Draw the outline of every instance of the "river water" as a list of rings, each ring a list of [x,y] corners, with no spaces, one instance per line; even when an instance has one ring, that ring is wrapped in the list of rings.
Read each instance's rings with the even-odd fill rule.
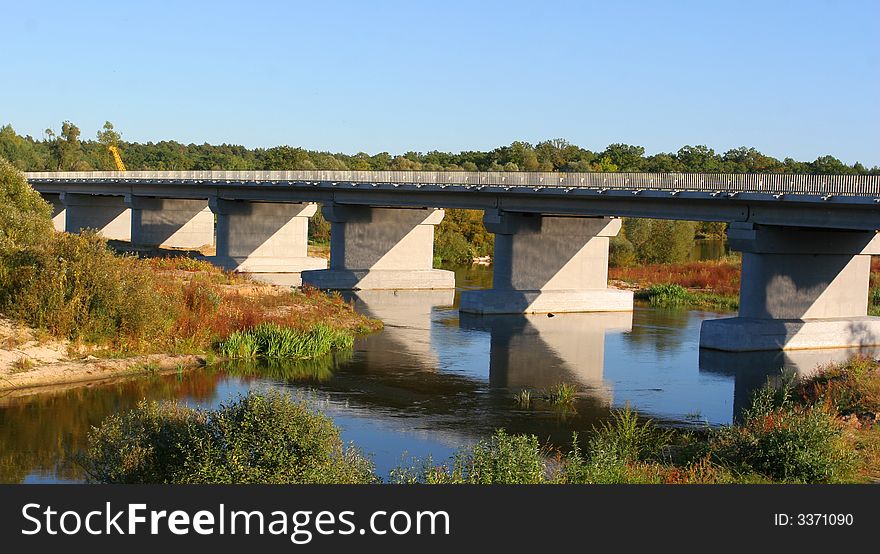
[[[492,269],[477,266],[455,269],[458,291],[366,291],[350,295],[359,310],[385,321],[384,331],[358,339],[353,350],[308,363],[256,367],[220,366],[174,375],[154,376],[0,397],[0,482],[53,482],[82,480],[82,473],[67,455],[84,447],[89,428],[111,413],[132,408],[140,399],[173,400],[210,408],[255,388],[279,387],[308,398],[334,419],[344,435],[372,457],[381,476],[415,456],[442,460],[500,427],[516,433],[533,433],[543,441],[564,447],[575,430],[583,435],[627,402],[645,416],[673,425],[721,425],[733,422],[755,388],[784,371],[806,373],[821,363],[845,359],[856,351],[844,350],[746,354],[728,354],[698,349],[700,322],[730,314],[637,307],[633,313],[479,316],[457,312],[459,290],[488,287]],[[536,400],[530,408],[522,408],[513,398],[522,389],[533,391],[533,399],[558,383],[572,384],[579,390],[573,406],[564,410]]]

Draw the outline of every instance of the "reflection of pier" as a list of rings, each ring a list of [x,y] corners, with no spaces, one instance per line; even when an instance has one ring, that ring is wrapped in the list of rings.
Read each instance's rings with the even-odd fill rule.
[[[632,327],[632,312],[610,312],[606,313],[566,313],[550,317],[542,314],[473,316],[462,312],[459,319],[463,328],[488,331],[491,336],[490,363],[490,386],[514,389],[545,389],[561,382],[575,384],[590,391],[590,395],[607,405],[611,404],[612,392],[603,380],[604,364],[605,336],[608,331],[630,331]]]
[[[384,324],[384,330],[365,339],[371,345],[363,352],[370,367],[411,367],[421,369],[428,367],[437,368],[440,359],[431,340],[432,312],[435,307],[453,306],[454,289],[442,289],[428,291],[410,290],[364,290],[353,293],[345,293],[346,298],[355,301],[357,310],[369,316],[382,320]]]
[[[836,349],[747,352],[725,352],[706,349],[701,349],[699,357],[699,371],[734,377],[733,420],[739,419],[744,411],[750,404],[753,393],[771,380],[785,376],[808,377],[815,373],[820,367],[832,363],[842,363],[857,355],[876,355],[875,349],[855,349],[840,348]]]

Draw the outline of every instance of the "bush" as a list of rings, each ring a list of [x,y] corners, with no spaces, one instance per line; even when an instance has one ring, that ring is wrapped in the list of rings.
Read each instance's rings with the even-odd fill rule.
[[[158,291],[153,273],[135,257],[119,257],[108,249],[104,240],[90,232],[78,235],[58,233],[42,244],[0,254],[0,311],[35,327],[47,329],[55,335],[99,344],[113,341],[131,345],[155,336],[170,321],[169,304]]]
[[[370,462],[354,449],[344,447],[339,431],[327,417],[282,393],[274,392],[262,394],[252,392],[230,404],[225,404],[213,411],[198,410],[170,403],[142,402],[133,412],[112,415],[90,433],[88,450],[79,458],[91,481],[102,483],[246,483],[295,484],[370,483],[376,481]]]
[[[792,400],[790,388],[775,389],[767,385],[756,394],[742,424],[721,430],[712,440],[711,447],[718,462],[739,472],[756,472],[778,481],[815,483],[840,481],[852,472],[855,458],[846,450],[840,424],[831,413],[820,406],[798,406]]]
[[[452,484],[537,484],[546,482],[545,473],[546,467],[537,438],[533,435],[510,435],[499,429],[490,439],[481,441],[472,447],[457,452],[453,459],[451,466],[434,464],[431,457],[424,461],[420,467],[398,468],[391,473],[392,481],[399,483]]]
[[[822,368],[810,378],[797,383],[794,392],[795,398],[809,404],[820,404],[844,416],[852,415],[869,420],[875,420],[880,413],[880,367],[877,362],[867,357],[855,357],[844,363],[831,364]]]
[[[35,245],[41,243],[52,235],[51,208],[34,189],[29,186],[23,174],[0,156],[0,253],[12,252],[21,247]]]

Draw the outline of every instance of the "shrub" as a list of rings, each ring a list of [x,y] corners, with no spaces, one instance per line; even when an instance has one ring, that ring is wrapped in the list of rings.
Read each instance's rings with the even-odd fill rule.
[[[100,344],[115,341],[131,344],[148,339],[158,333],[168,322],[171,307],[159,292],[152,272],[135,258],[116,256],[108,249],[104,240],[90,232],[79,235],[60,233],[54,235],[44,244],[2,254],[0,261],[0,311],[35,327],[44,328],[56,335]]]
[[[739,472],[756,472],[777,481],[800,482],[832,482],[840,480],[852,472],[855,458],[847,451],[843,440],[840,422],[835,419],[833,414],[819,406],[798,406],[793,402],[789,386],[778,389],[766,386],[755,395],[742,424],[720,430],[712,440],[711,447],[717,461]]]
[[[370,462],[354,449],[343,445],[339,431],[327,417],[279,392],[251,393],[230,404],[225,404],[212,411],[198,410],[170,403],[142,402],[134,411],[111,416],[89,434],[89,448],[80,458],[90,480],[102,483],[266,483],[270,484],[345,483],[368,483],[376,481]]]
[[[0,253],[10,252],[22,247],[35,245],[41,243],[52,235],[51,208],[34,189],[29,186],[23,174],[0,156]]]
[[[796,384],[794,392],[795,398],[809,404],[820,404],[845,416],[853,414],[857,416],[872,420],[880,413],[880,368],[875,361],[867,357],[855,357],[844,363],[828,365],[820,369],[815,375]]]
[[[451,484],[537,484],[545,482],[546,465],[537,438],[533,435],[510,435],[499,428],[490,439],[481,441],[469,449],[463,449],[455,454],[451,465],[435,465],[430,457],[419,467],[399,468],[391,472],[392,482],[403,483]]]

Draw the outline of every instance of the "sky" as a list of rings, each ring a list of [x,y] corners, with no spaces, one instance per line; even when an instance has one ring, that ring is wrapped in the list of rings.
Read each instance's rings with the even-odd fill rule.
[[[531,142],[559,138],[595,151],[617,142],[644,146],[648,154],[677,151],[683,145],[705,144],[719,152],[746,144],[776,157],[810,161],[825,154],[869,166],[880,165],[880,0],[858,1],[534,1],[308,1],[175,1],[57,2],[0,0],[5,48],[0,95],[0,124],[9,123],[20,133],[40,137],[46,127],[58,131],[63,120],[73,121],[88,139],[109,119],[127,140],[227,143],[263,148],[282,144],[344,153],[487,150],[519,140]]]

